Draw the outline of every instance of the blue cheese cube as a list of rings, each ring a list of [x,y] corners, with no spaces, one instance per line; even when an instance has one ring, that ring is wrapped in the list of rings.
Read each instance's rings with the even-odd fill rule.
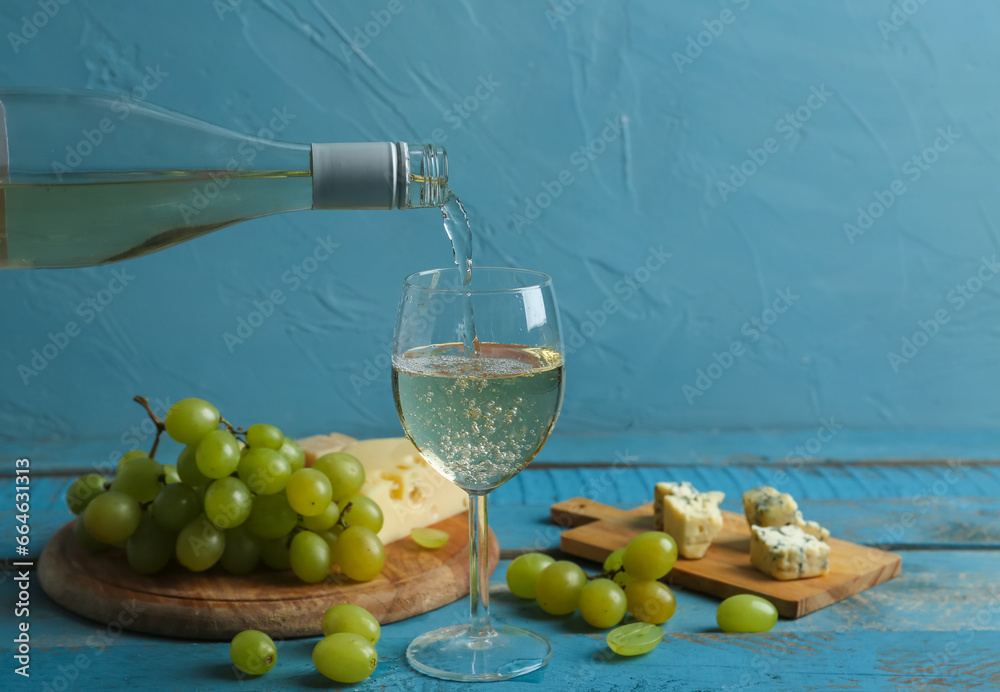
[[[672,536],[677,544],[679,554],[684,558],[695,559],[703,557],[715,536],[719,533],[723,525],[719,505],[725,496],[723,492],[715,491],[701,493],[687,481],[679,483],[673,482],[658,482],[654,488],[654,518],[655,528]]]
[[[829,571],[830,545],[807,533],[797,526],[788,525],[780,527],[769,527],[751,526],[750,562],[761,572],[779,580],[792,580],[826,575]]]
[[[744,510],[747,521],[751,526],[778,527],[797,524],[798,507],[796,501],[788,493],[779,493],[775,488],[767,486],[753,488],[743,493],[743,500]]]
[[[754,487],[743,494],[744,513],[750,526],[774,527],[795,526],[801,528],[804,532],[824,541],[830,535],[829,531],[814,521],[806,521],[792,496],[786,493],[779,493],[775,488],[768,486]]]

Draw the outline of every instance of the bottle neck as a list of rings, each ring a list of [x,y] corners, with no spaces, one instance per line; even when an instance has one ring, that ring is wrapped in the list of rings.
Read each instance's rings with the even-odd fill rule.
[[[433,145],[380,142],[376,143],[329,143],[313,144],[311,148],[313,192],[313,209],[399,209],[442,206],[453,196],[448,186],[447,156],[444,149]]]

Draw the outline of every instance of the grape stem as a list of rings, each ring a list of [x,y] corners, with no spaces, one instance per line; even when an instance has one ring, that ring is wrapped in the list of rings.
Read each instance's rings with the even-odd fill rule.
[[[155,455],[162,433],[166,430],[164,422],[155,414],[151,408],[147,398],[136,394],[133,400],[140,404],[146,411],[148,415],[156,427],[156,433],[153,444],[148,456],[152,459],[155,459]]]

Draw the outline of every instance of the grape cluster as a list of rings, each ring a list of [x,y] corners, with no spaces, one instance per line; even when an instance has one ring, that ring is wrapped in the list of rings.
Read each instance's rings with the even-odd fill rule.
[[[314,647],[312,658],[316,670],[331,680],[342,683],[357,683],[369,677],[377,666],[377,654],[374,648],[380,637],[381,629],[377,619],[362,607],[350,604],[342,604],[329,608],[322,617],[321,624],[324,637]],[[261,675],[271,670],[277,661],[277,649],[272,639],[266,634],[257,630],[246,630],[236,635],[230,645],[230,658],[237,669],[250,675]]]
[[[591,580],[576,563],[558,560],[540,553],[530,553],[519,556],[509,566],[506,577],[509,588],[514,594],[523,598],[534,598],[544,611],[553,615],[568,615],[578,609],[584,620],[592,626],[604,629],[616,626],[628,612],[641,624],[659,625],[670,619],[674,613],[676,605],[672,591],[660,581],[675,564],[677,556],[676,544],[668,534],[654,531],[638,535],[625,547],[612,553],[604,563],[604,574]],[[648,637],[651,629],[640,628]]]
[[[119,462],[115,478],[111,482],[94,473],[74,480],[67,493],[67,506],[79,517],[74,528],[79,544],[94,553],[113,545],[124,548],[131,568],[141,574],[156,574],[173,559],[192,571],[204,571],[218,564],[229,574],[247,574],[261,563],[275,569],[290,569],[303,581],[314,584],[325,580],[334,564],[353,581],[371,581],[382,571],[386,550],[377,535],[383,524],[383,513],[375,501],[359,492],[365,479],[364,466],[353,456],[340,452],[324,455],[307,468],[303,449],[274,425],[254,424],[244,431],[233,428],[211,403],[190,397],[171,406],[162,422],[152,416],[160,432],[185,445],[174,465],[158,463],[153,457],[138,450],[126,453]]]

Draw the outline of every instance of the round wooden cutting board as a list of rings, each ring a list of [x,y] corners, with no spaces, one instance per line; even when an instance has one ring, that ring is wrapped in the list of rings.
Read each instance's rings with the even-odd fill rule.
[[[259,629],[274,637],[300,637],[321,635],[321,615],[331,606],[349,602],[367,608],[383,625],[434,610],[469,594],[468,523],[463,513],[434,524],[452,536],[446,545],[433,551],[419,547],[409,536],[386,545],[386,563],[381,574],[369,583],[353,582],[335,568],[323,584],[304,584],[290,571],[264,571],[242,576],[229,575],[217,567],[203,573],[192,573],[173,563],[160,573],[152,576],[137,575],[129,568],[123,550],[111,549],[95,556],[78,546],[71,521],[48,542],[37,565],[40,584],[49,597],[72,612],[100,623],[118,623],[128,630],[183,638],[206,639],[229,639],[244,629]],[[488,542],[490,574],[499,561],[499,545],[491,530]]]

